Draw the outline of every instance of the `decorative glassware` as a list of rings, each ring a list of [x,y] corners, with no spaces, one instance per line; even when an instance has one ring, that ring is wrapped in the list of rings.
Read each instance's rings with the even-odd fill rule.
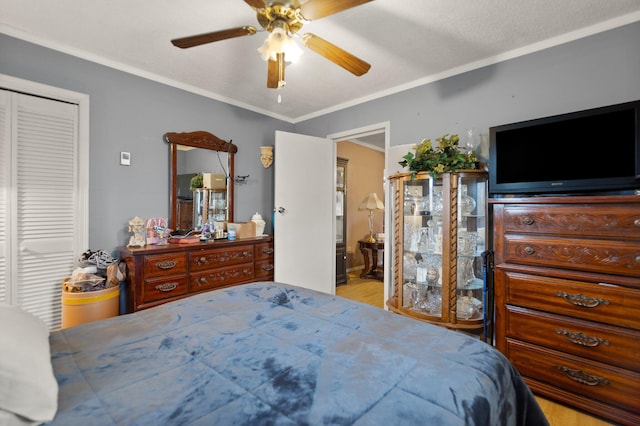
[[[476,202],[472,197],[468,195],[468,190],[467,185],[461,185],[460,192],[460,201],[459,199],[460,206],[463,216],[467,216],[471,214],[475,210],[476,206]]]
[[[437,288],[430,287],[428,292],[427,297],[426,309],[430,315],[438,316],[442,316],[442,296],[441,289]]]
[[[436,216],[440,216],[442,215],[443,207],[443,201],[442,188],[440,187],[434,187],[433,198],[433,215]]]
[[[476,278],[474,271],[474,259],[471,257],[459,257],[458,260],[457,287],[462,288],[467,287],[475,282]]]
[[[423,310],[424,299],[425,287],[426,286],[411,282],[404,283],[403,294],[403,306],[415,310]]]
[[[416,276],[416,271],[417,263],[414,255],[408,253],[404,255],[404,276],[406,280],[415,280]]]
[[[474,232],[460,231],[458,235],[458,253],[462,255],[468,255],[472,256],[475,255],[477,247],[478,233]]]
[[[429,251],[430,247],[430,228],[428,227],[421,227],[420,230],[418,245],[418,251],[421,253],[425,253]]]
[[[423,262],[418,261],[416,269],[416,282],[421,283],[426,283],[427,281],[427,269],[428,271],[427,265]]]
[[[466,129],[466,137],[464,143],[464,147],[468,156],[475,152],[476,148],[480,145],[480,138],[472,127],[468,129]]]
[[[478,309],[476,305],[475,300],[472,296],[461,296],[457,298],[457,306],[456,304],[457,312],[457,317],[467,320],[471,319],[473,317],[478,313]]]

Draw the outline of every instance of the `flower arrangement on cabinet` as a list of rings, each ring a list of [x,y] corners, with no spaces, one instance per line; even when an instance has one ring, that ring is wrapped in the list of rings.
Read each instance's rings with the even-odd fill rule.
[[[457,134],[446,134],[441,137],[436,138],[437,146],[434,147],[431,139],[424,139],[420,144],[413,147],[415,154],[410,152],[403,156],[404,160],[398,163],[403,167],[407,167],[414,177],[415,173],[424,171],[429,173],[434,178],[439,174],[446,172],[453,172],[464,169],[477,169],[478,165],[476,155],[474,151],[463,152],[458,149],[459,137]]]

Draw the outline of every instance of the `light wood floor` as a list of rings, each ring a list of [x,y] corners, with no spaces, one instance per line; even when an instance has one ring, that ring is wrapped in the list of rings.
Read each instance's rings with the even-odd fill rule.
[[[381,308],[384,306],[383,296],[384,292],[383,283],[380,281],[359,278],[360,270],[349,272],[349,278],[347,284],[337,286],[336,291],[337,295],[353,300],[355,300]],[[541,397],[536,397],[551,426],[607,426],[611,424],[581,412],[576,411]]]

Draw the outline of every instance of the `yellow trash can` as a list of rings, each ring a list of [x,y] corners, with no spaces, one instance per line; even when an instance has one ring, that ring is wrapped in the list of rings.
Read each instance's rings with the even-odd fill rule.
[[[62,329],[78,325],[119,315],[119,305],[120,287],[116,286],[103,290],[83,292],[70,292],[64,291],[64,283],[63,281],[62,302]]]

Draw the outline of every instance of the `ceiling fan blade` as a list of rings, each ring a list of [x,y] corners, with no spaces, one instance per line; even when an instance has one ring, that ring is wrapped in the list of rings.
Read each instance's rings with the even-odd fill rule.
[[[342,11],[371,1],[373,0],[310,0],[300,6],[300,11],[305,20],[309,21],[319,19]]]
[[[268,63],[267,88],[272,88],[276,89],[285,86],[284,76],[285,64],[284,57],[284,53],[277,53],[277,60],[269,60]]]
[[[256,34],[256,28],[251,26],[244,26],[240,27],[206,33],[187,37],[171,40],[172,44],[180,48],[187,48],[209,43],[223,40],[243,36]]]
[[[244,0],[247,4],[256,9],[261,9],[266,7],[268,5],[267,4],[266,0]]]
[[[305,46],[329,60],[342,67],[356,76],[360,76],[368,72],[371,66],[371,65],[346,51],[321,38],[310,33],[306,33],[302,37]]]

